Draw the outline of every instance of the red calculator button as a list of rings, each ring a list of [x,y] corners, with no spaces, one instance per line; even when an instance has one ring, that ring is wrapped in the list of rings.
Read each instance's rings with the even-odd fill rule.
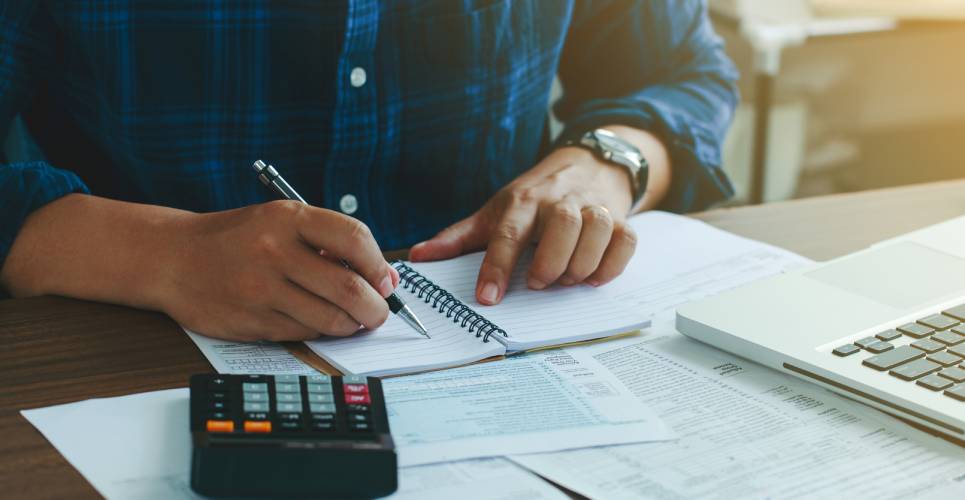
[[[364,384],[344,384],[343,387],[345,393],[368,394],[368,386]]]
[[[234,422],[230,420],[208,420],[206,426],[207,432],[214,432],[229,433],[234,431]]]
[[[245,421],[244,426],[245,432],[250,433],[270,433],[272,429],[270,421]]]
[[[349,393],[345,395],[345,402],[348,404],[368,404],[371,402],[370,397],[367,393],[365,394],[353,394]]]

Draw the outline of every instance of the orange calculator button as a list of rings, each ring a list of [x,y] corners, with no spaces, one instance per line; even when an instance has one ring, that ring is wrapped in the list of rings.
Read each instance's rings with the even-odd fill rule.
[[[271,421],[245,421],[244,426],[245,432],[252,433],[271,433]]]
[[[234,422],[229,420],[208,420],[207,423],[206,428],[208,432],[216,432],[229,433],[234,431]]]

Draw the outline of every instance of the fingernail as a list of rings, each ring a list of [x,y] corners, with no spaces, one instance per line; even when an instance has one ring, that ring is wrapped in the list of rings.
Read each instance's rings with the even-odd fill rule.
[[[392,280],[390,275],[386,275],[380,283],[379,286],[379,293],[384,297],[388,297],[393,291]]]
[[[594,287],[596,287],[600,286],[600,282],[596,280],[588,280],[585,282]]]
[[[499,292],[498,287],[495,283],[490,282],[483,285],[480,294],[480,299],[486,303],[493,304],[497,301]]]
[[[546,284],[534,278],[528,278],[527,283],[528,287],[535,290],[541,290],[545,288]]]
[[[560,284],[564,286],[570,286],[576,283],[575,282],[572,278],[564,277],[559,280]]]

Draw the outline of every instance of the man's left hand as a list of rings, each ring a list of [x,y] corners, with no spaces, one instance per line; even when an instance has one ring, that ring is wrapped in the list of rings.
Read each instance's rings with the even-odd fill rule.
[[[513,270],[521,254],[532,241],[538,241],[533,261],[526,273],[528,286],[533,289],[543,289],[555,283],[566,286],[582,283],[598,286],[611,281],[622,272],[635,250],[637,237],[625,221],[632,207],[632,191],[629,176],[621,167],[600,160],[589,151],[579,147],[564,147],[555,151],[534,167],[501,190],[473,215],[445,229],[430,240],[417,244],[411,249],[410,258],[415,261],[439,260],[486,248],[486,254],[479,273],[476,290],[477,301],[490,306],[499,303],[505,294]]]

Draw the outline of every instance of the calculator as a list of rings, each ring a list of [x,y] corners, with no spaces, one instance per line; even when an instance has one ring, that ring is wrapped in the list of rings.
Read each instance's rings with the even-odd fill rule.
[[[380,379],[361,376],[233,375],[201,374],[192,376],[190,382],[190,422],[193,444],[191,488],[206,496],[375,497],[389,495],[397,489],[397,458],[389,427]]]

